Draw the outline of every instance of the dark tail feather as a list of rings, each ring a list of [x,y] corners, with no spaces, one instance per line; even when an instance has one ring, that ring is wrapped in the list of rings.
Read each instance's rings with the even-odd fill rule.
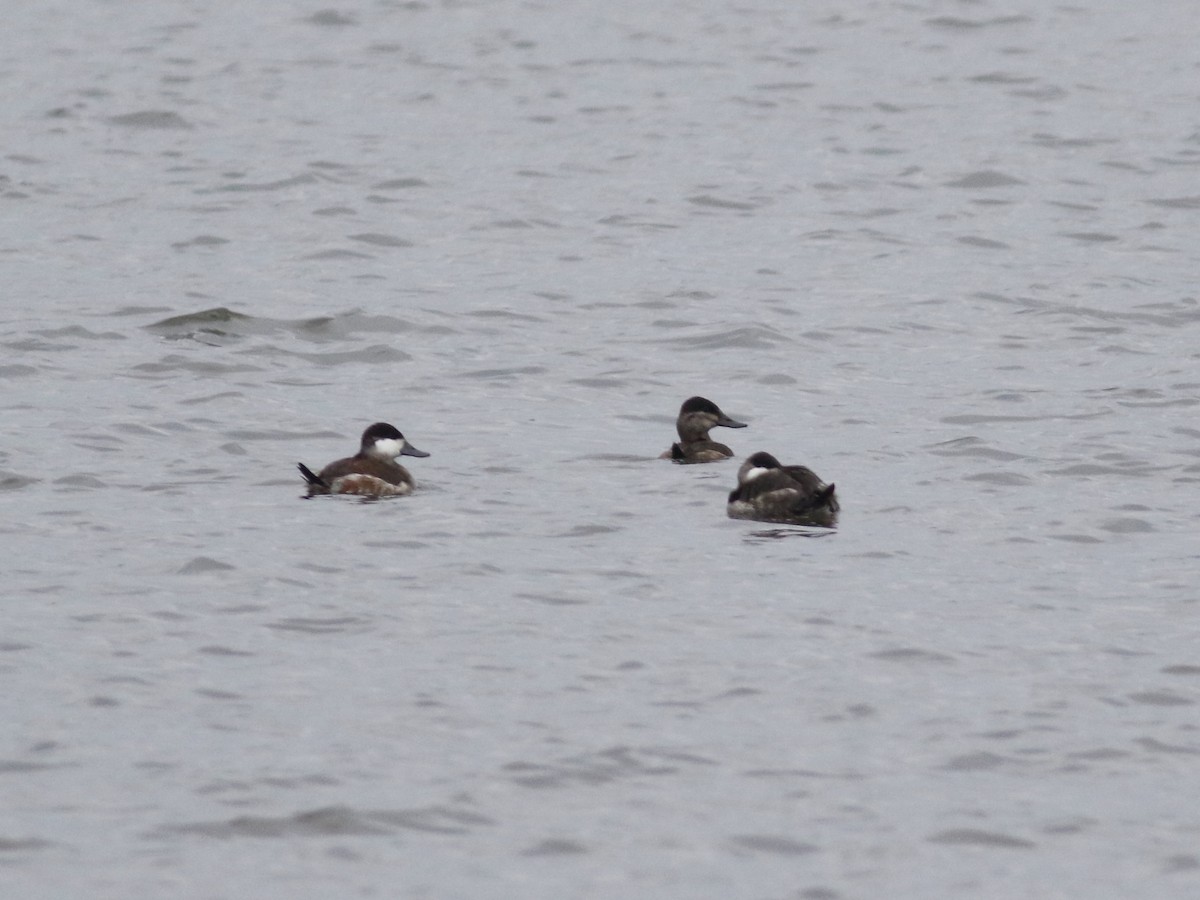
[[[686,459],[682,446],[678,443],[673,443],[670,451],[672,460],[681,460]]]
[[[830,484],[818,492],[815,498],[815,503],[818,507],[822,506],[827,507],[833,511],[838,511],[839,505],[834,495],[836,486],[835,484]]]
[[[297,463],[297,467],[308,484],[314,486],[328,489],[328,485],[317,475],[302,463]]]

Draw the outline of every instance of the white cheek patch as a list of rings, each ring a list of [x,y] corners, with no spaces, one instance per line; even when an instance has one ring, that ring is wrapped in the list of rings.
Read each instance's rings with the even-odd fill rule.
[[[755,467],[750,469],[745,473],[744,480],[749,482],[754,480],[769,472],[770,469],[762,467]]]
[[[400,455],[405,445],[404,441],[393,439],[382,439],[375,442],[373,449],[373,455],[377,456],[384,459],[393,459]]]

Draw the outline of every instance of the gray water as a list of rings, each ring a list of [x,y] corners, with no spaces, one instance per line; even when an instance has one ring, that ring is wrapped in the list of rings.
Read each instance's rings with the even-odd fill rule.
[[[1194,897],[1200,889],[1200,661],[1197,616],[1200,76],[1194,3],[609,2],[119,3],[10,3],[1,35],[0,492],[5,624],[0,641],[0,895],[25,898],[730,898]],[[681,400],[705,394],[750,428],[720,435],[741,456],[763,449],[837,483],[844,513],[834,533],[732,521],[723,512],[738,462],[681,468],[661,460]],[[353,451],[363,426],[389,420],[432,456],[409,462],[417,493],[377,504],[341,497],[304,500],[295,462],[318,466]]]

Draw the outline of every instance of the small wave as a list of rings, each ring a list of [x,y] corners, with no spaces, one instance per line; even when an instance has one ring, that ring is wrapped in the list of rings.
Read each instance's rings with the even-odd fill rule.
[[[357,363],[375,365],[405,362],[412,359],[411,355],[387,345],[377,344],[355,350],[323,353],[300,352],[269,345],[256,346],[238,352],[244,354],[251,354],[257,357],[273,356],[300,359],[322,366],[334,366]]]
[[[1026,184],[1023,181],[1007,174],[991,170],[980,170],[943,184],[948,187],[972,189],[980,189],[1015,186]]]
[[[165,826],[157,831],[157,836],[172,834],[193,834],[218,838],[250,837],[265,838],[389,835],[401,829],[440,834],[467,834],[472,827],[495,824],[490,818],[470,811],[438,806],[420,809],[387,811],[360,811],[348,806],[329,806],[280,817],[254,816],[241,816],[222,821]]]
[[[697,350],[728,349],[768,349],[789,341],[785,336],[767,326],[756,325],[735,328],[700,335],[653,340],[647,343],[673,344],[686,349]]]
[[[110,117],[108,121],[112,124],[122,127],[144,129],[192,129],[192,125],[176,113],[170,111],[156,110],[148,110]]]
[[[406,248],[415,246],[413,242],[403,238],[381,233],[360,233],[349,235],[349,239],[375,246],[391,248]]]
[[[951,845],[965,845],[986,847],[1020,849],[1033,848],[1037,846],[1035,842],[1001,833],[977,829],[951,829],[935,833],[927,838],[928,842]]]
[[[195,574],[210,574],[235,570],[235,566],[220,561],[206,556],[197,556],[176,571],[180,574],[188,575]]]
[[[11,472],[0,472],[0,491],[15,491],[39,483],[41,479],[29,476],[26,476]]]

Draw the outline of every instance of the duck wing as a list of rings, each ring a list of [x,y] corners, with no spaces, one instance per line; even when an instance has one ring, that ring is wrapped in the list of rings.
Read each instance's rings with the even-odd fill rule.
[[[795,481],[782,469],[773,469],[764,472],[751,480],[740,484],[730,493],[729,502],[739,502],[752,503],[761,498],[780,491],[786,491],[795,494],[800,489]]]
[[[815,493],[824,487],[824,482],[811,470],[804,466],[798,465],[789,465],[781,467],[780,471],[793,481],[796,487],[808,493]]]

